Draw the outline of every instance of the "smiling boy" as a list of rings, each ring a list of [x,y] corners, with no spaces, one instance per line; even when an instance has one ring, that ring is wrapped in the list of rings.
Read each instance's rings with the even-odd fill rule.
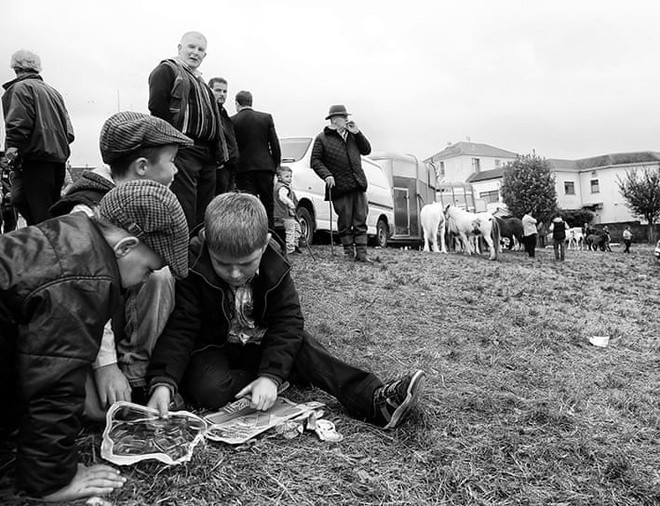
[[[290,274],[290,266],[271,243],[265,208],[257,198],[249,194],[227,193],[216,197],[207,208],[204,229],[190,242],[190,276],[177,284],[175,308],[155,348],[147,375],[152,393],[149,406],[157,408],[162,416],[166,416],[173,396],[180,388],[184,397],[203,408],[217,409],[238,397],[249,396],[253,407],[260,410],[268,410],[276,400],[278,387],[293,374],[295,378],[320,388],[337,398],[352,415],[387,429],[396,427],[409,413],[416,401],[424,374],[421,370],[385,384],[373,374],[346,363],[333,356],[315,339],[306,332],[297,292]]]
[[[18,486],[30,495],[54,501],[63,501],[107,493],[122,485],[124,480],[115,469],[104,465],[78,466],[75,445],[83,416],[87,372],[98,352],[104,325],[113,314],[123,309],[122,291],[140,285],[156,270],[168,265],[176,277],[187,276],[187,256],[188,230],[183,212],[174,195],[163,185],[150,181],[131,181],[123,184],[110,191],[100,202],[97,217],[91,218],[83,213],[74,213],[0,236],[0,414],[0,440],[10,440],[13,432],[18,428],[15,476]]]

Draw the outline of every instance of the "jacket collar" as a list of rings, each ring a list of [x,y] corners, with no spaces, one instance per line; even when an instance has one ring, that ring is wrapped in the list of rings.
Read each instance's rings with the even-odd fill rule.
[[[37,73],[26,73],[8,82],[3,84],[3,88],[6,90],[18,82],[31,79],[35,79],[43,81],[43,78]]]

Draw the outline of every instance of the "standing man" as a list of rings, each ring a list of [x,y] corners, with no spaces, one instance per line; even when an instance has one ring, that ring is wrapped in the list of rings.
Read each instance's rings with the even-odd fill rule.
[[[216,77],[209,80],[209,85],[215,96],[219,111],[224,136],[226,141],[229,159],[225,162],[223,166],[219,166],[216,173],[216,195],[223,193],[234,191],[235,187],[235,180],[237,165],[239,154],[233,124],[224,106],[227,97],[228,85],[227,81],[221,77]]]
[[[5,120],[5,160],[13,165],[15,174],[12,185],[12,203],[25,219],[28,225],[35,225],[47,219],[47,212],[50,206],[59,199],[65,173],[65,164],[70,154],[69,144],[74,141],[73,128],[62,97],[58,91],[44,82],[39,74],[42,68],[40,58],[30,51],[20,50],[12,55],[10,66],[16,72],[16,79],[4,84],[5,92],[2,97],[2,103]]]
[[[281,151],[272,116],[252,109],[253,97],[249,91],[239,91],[235,98],[237,113],[231,117],[234,126],[239,154],[238,170],[236,176],[236,184],[239,190],[258,196],[267,211],[269,229],[274,229],[274,202],[273,197],[275,172],[281,161]]]
[[[560,215],[557,215],[552,221],[548,231],[552,232],[554,253],[556,261],[565,261],[566,237],[566,232],[568,228],[568,224],[564,221]]]
[[[528,212],[522,217],[523,234],[525,249],[531,259],[535,257],[535,249],[537,238],[537,220]]]
[[[220,116],[214,95],[202,78],[198,69],[206,55],[207,40],[200,32],[186,32],[178,46],[178,57],[163,60],[149,75],[149,109],[152,115],[163,119],[194,141],[194,145],[180,148],[175,160],[178,171],[170,188],[177,197],[183,209],[190,230],[203,221],[205,209],[215,195],[216,175],[216,168],[227,160],[228,156],[226,145],[220,124]]]
[[[344,105],[332,105],[326,118],[331,122],[315,139],[311,157],[311,167],[326,182],[326,200],[331,200],[338,217],[337,222],[338,233],[347,259],[368,263],[373,262],[367,256],[367,227],[368,203],[366,193],[368,183],[361,164],[361,155],[368,155],[371,151],[370,143],[354,122],[348,120],[348,113]]]

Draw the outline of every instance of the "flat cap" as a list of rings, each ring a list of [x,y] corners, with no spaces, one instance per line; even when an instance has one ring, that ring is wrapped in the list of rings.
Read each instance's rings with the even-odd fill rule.
[[[129,111],[124,111],[112,115],[103,125],[100,135],[100,149],[103,161],[108,164],[142,148],[170,145],[177,145],[181,146],[192,145],[193,141],[160,118],[137,112]]]

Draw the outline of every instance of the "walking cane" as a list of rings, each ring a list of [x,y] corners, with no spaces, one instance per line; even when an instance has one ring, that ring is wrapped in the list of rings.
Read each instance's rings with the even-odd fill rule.
[[[309,243],[306,238],[301,236],[300,240],[301,239],[304,242],[307,249],[314,262],[316,262],[316,259],[309,244]],[[298,224],[301,230],[302,230],[302,225],[300,220],[295,211],[293,215],[295,220]]]
[[[330,214],[329,212],[330,220],[330,237],[331,253],[331,257],[335,258],[334,257],[334,250],[333,229],[333,225],[332,202],[332,192],[331,187],[328,187],[329,208]]]

